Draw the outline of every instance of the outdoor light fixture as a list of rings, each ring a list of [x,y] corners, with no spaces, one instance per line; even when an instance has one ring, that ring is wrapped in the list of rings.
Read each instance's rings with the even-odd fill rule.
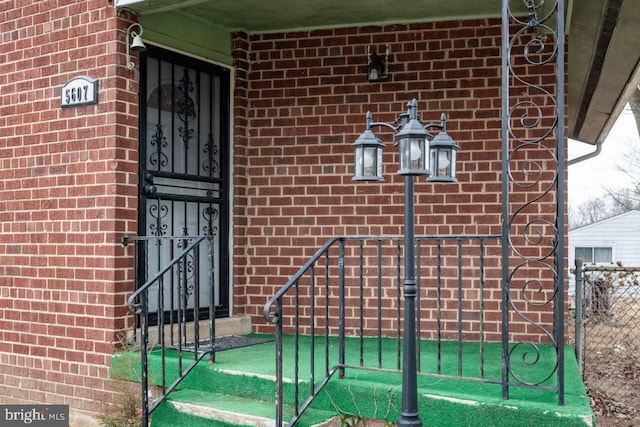
[[[441,116],[441,122],[439,126],[426,126],[429,127],[437,127],[441,131],[429,142],[430,160],[431,174],[427,181],[432,182],[456,182],[456,154],[459,147],[456,144],[451,138],[446,131],[446,117],[444,113]]]
[[[377,136],[370,130],[371,122],[371,112],[367,112],[366,119],[366,129],[353,144],[355,153],[355,168],[353,180],[372,181],[380,181],[384,180],[382,176],[382,150],[385,146]]]
[[[130,54],[131,51],[136,52],[143,52],[147,49],[142,39],[143,29],[141,25],[137,23],[133,23],[127,28],[126,35],[126,41],[127,45],[126,52],[126,58],[127,68],[132,71],[135,67],[135,64],[131,61]],[[134,30],[135,26],[139,29],[139,33]]]
[[[355,153],[354,174],[353,181],[382,181],[382,151],[385,145],[371,129],[380,126],[387,127],[395,133],[397,141],[395,145],[399,147],[399,167],[398,174],[408,176],[428,176],[427,182],[455,182],[456,158],[457,145],[446,132],[446,116],[442,114],[440,123],[431,123],[424,126],[417,115],[417,103],[415,99],[407,104],[408,112],[399,115],[395,125],[379,122],[372,122],[371,112],[366,113],[366,129],[353,144]],[[439,129],[439,133],[434,137],[426,130],[434,128]]]
[[[371,53],[370,49],[368,49],[368,56],[370,61],[367,68],[367,77],[369,82],[378,82],[386,80],[387,76],[387,66],[389,54],[389,47],[387,44],[386,49],[386,55],[384,60],[379,56],[375,53]]]
[[[417,102],[415,99],[407,105],[410,107],[407,113],[400,115],[402,129],[396,134],[397,144],[399,147],[399,169],[397,173],[400,175],[416,176],[429,175],[428,164],[428,156],[426,148],[426,144],[428,133],[419,120],[417,116]]]
[[[399,169],[397,173],[405,177],[404,200],[404,279],[403,283],[404,317],[402,383],[402,404],[401,415],[397,423],[398,427],[422,427],[418,408],[416,344],[416,306],[417,288],[415,261],[414,176],[430,176],[426,181],[456,182],[455,173],[456,152],[458,147],[446,132],[445,124],[446,118],[442,114],[440,123],[422,125],[417,113],[417,102],[414,98],[408,105],[408,111],[400,115],[395,124],[372,122],[371,112],[366,113],[366,128],[353,145],[355,153],[354,181],[382,181],[382,152],[384,145],[371,129],[378,126],[387,127],[393,131],[397,140],[395,145],[399,147]],[[434,138],[426,131],[432,127],[441,130]],[[429,171],[429,159],[434,172]],[[430,143],[427,150],[427,139]]]

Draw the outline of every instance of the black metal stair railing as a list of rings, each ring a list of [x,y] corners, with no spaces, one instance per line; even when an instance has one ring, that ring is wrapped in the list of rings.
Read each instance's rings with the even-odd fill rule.
[[[401,370],[402,309],[402,237],[341,237],[328,240],[264,306],[263,314],[266,320],[275,325],[276,365],[276,426],[282,426],[284,404],[294,407],[293,417],[287,416],[289,426],[295,424],[335,373],[342,378],[347,368]],[[497,235],[478,236],[416,237],[416,278],[418,287],[416,328],[418,338],[432,341],[436,353],[433,374],[496,383],[501,383],[500,373],[485,376],[484,353],[485,341],[500,341],[500,308],[494,301],[501,292],[500,270],[501,238]],[[442,345],[457,346],[457,361],[448,360],[444,368]],[[463,364],[463,343],[471,341],[477,346],[476,359],[472,361],[467,353]],[[395,341],[396,350],[392,358],[383,348],[383,341]],[[422,357],[418,354],[418,371],[424,372],[419,363]],[[293,354],[282,355],[291,346]],[[284,346],[283,339],[294,341]],[[377,353],[373,363],[371,353]],[[345,352],[348,340],[349,350]]]
[[[215,357],[214,345],[215,335],[215,301],[213,281],[213,240],[207,236],[124,236],[123,246],[134,243],[134,265],[135,291],[128,299],[127,304],[130,311],[135,314],[133,341],[139,346],[141,366],[142,425],[147,426],[151,414],[199,362],[208,356],[212,362]],[[160,371],[151,373],[148,358],[151,351],[160,356]],[[159,396],[150,403],[150,383],[158,386]],[[208,321],[208,330],[202,341],[199,321]],[[208,301],[201,301],[204,296]]]

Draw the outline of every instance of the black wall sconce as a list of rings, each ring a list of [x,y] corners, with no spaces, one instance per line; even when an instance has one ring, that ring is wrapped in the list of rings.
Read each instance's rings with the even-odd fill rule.
[[[368,51],[369,63],[367,69],[367,77],[369,82],[378,82],[386,80],[387,76],[387,68],[389,53],[389,45],[386,46],[385,58],[383,59],[375,53],[371,53],[371,49],[369,47]]]

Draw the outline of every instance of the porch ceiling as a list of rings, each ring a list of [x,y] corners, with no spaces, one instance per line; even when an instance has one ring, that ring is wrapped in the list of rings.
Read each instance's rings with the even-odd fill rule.
[[[569,102],[568,121],[568,137],[593,144],[603,141],[640,79],[640,39],[637,35],[637,24],[640,20],[640,10],[637,0],[565,0],[568,5],[567,18],[567,31],[569,35],[568,62],[568,98]],[[203,24],[226,28],[230,31],[243,31],[250,33],[280,32],[324,28],[491,17],[499,17],[501,13],[500,1],[492,0],[419,0],[400,4],[389,0],[209,0],[116,0],[116,6],[129,8],[146,17],[171,14]],[[524,14],[526,10],[524,1],[511,0],[512,6]]]
[[[390,23],[436,21],[441,20],[501,16],[500,3],[495,0],[419,0],[400,3],[388,0],[202,0],[117,0],[116,5],[130,8],[142,15],[146,15],[171,12],[180,14],[228,28],[233,31],[241,30],[251,34],[257,33],[280,32],[307,29],[354,26]]]

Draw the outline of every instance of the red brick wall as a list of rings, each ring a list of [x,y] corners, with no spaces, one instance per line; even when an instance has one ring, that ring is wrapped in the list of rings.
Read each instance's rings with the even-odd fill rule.
[[[106,385],[110,356],[128,317],[123,305],[132,283],[126,275],[131,262],[124,254],[120,241],[124,232],[135,233],[137,169],[137,79],[124,65],[126,19],[116,17],[116,10],[104,0],[70,0],[65,2],[16,0],[0,10],[0,379],[1,386],[0,403],[66,403],[79,412],[98,412]],[[100,80],[99,105],[60,109],[60,89],[65,82],[80,74]]]
[[[434,184],[416,180],[416,235],[501,234],[501,28],[499,19],[307,31],[282,34],[238,35],[235,42],[242,42],[243,70],[248,66],[248,87],[235,102],[247,106],[248,120],[234,146],[249,156],[241,162],[242,186],[236,186],[236,212],[246,214],[246,218],[235,217],[243,226],[235,229],[238,246],[235,251],[236,276],[237,304],[246,303],[245,312],[253,316],[258,330],[271,331],[262,318],[262,306],[329,237],[349,235],[401,235],[403,219],[403,181],[397,172],[397,153],[390,130],[375,129],[385,143],[385,183],[352,182],[353,142],[364,129],[366,111],[372,111],[374,121],[393,122],[409,100],[416,97],[423,122],[437,122],[442,112],[448,114],[448,132],[460,146],[457,184]],[[488,317],[493,338],[499,337],[500,307],[500,251],[494,251],[488,265],[493,266]],[[388,79],[382,83],[366,82],[367,48],[381,54],[388,43],[390,50]],[[554,84],[554,67],[535,68],[518,64],[526,75],[544,74],[539,81]],[[553,222],[554,198],[548,196],[536,207]],[[521,321],[513,330],[519,335],[538,331]],[[517,95],[547,103],[540,95],[517,88]],[[528,160],[544,155],[542,150],[528,151]],[[544,177],[542,188],[553,180],[552,172]],[[516,196],[521,202],[525,195]]]

